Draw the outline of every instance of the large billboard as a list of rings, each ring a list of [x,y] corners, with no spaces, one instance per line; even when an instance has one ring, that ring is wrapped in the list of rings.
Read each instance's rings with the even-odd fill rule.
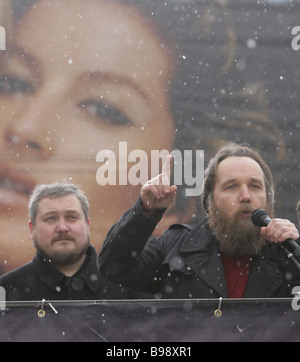
[[[1,274],[10,271],[30,260],[35,253],[28,229],[28,197],[35,185],[65,180],[81,185],[91,203],[91,241],[99,251],[109,229],[138,197],[141,184],[153,171],[152,157],[163,150],[176,151],[182,168],[190,150],[194,158],[199,150],[204,151],[204,166],[221,145],[231,142],[248,144],[258,149],[272,169],[276,184],[276,214],[297,222],[296,203],[300,199],[299,182],[299,147],[300,125],[299,115],[300,1],[198,0],[1,0],[0,41],[0,260]],[[193,176],[178,178],[179,191],[176,204],[165,216],[154,233],[158,234],[173,222],[193,223],[203,216],[199,194],[186,194],[187,187],[196,188],[197,166]]]

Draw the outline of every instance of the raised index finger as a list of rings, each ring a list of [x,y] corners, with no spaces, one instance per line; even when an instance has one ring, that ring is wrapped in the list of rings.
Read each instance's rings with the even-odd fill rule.
[[[167,155],[162,169],[162,184],[165,185],[170,185],[171,171],[172,170],[173,158],[171,155]]]

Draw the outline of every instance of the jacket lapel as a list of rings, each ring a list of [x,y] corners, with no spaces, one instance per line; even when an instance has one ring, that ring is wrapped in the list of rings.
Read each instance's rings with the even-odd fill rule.
[[[197,275],[201,279],[210,287],[216,291],[220,296],[226,298],[227,296],[226,282],[222,263],[215,239],[213,237],[209,231],[205,222],[197,225],[190,233],[190,234],[184,241],[180,249],[185,262]]]
[[[278,288],[282,285],[283,281],[283,277],[281,273],[278,268],[277,264],[266,254],[262,253],[262,254],[256,257],[251,261],[250,268],[249,276],[245,291],[244,298],[267,298],[271,297]]]

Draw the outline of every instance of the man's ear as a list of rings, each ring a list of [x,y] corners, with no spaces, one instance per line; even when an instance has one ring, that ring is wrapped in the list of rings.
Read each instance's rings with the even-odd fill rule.
[[[28,223],[29,229],[31,236],[32,237],[33,236],[33,232],[34,228],[33,223],[32,224],[31,219]]]

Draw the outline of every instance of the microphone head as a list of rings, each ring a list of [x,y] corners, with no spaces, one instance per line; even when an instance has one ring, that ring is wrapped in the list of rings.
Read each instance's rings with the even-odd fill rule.
[[[263,226],[267,226],[271,220],[269,216],[265,210],[261,209],[255,209],[252,213],[251,218],[252,222],[257,226],[261,227]]]

